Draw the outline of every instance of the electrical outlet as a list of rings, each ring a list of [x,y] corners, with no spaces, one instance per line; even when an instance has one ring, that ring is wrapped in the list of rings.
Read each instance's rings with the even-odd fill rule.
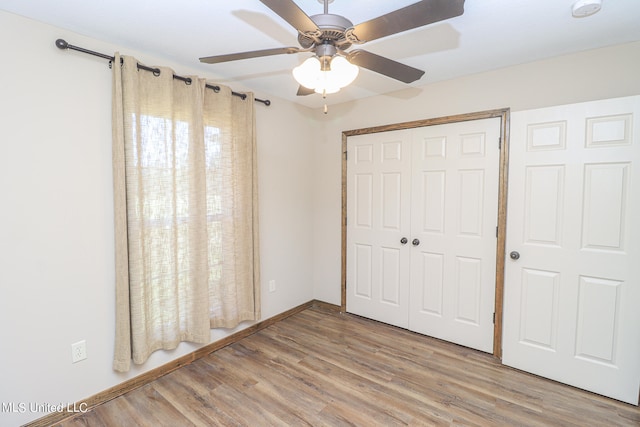
[[[269,283],[269,292],[275,292],[276,290],[276,281],[274,280],[270,280]]]
[[[72,363],[74,363],[78,362],[87,358],[86,341],[82,340],[71,345],[72,353]]]

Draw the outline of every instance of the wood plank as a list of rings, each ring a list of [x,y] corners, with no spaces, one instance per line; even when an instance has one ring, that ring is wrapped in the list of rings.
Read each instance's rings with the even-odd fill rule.
[[[115,425],[261,425],[384,425],[477,426],[500,425],[539,426],[559,425],[568,426],[600,425],[615,426],[640,426],[640,408],[557,383],[504,366],[490,355],[349,314],[314,307],[295,314],[156,380],[60,425],[64,427]]]
[[[217,350],[225,347],[286,318],[310,307],[317,303],[330,306],[326,303],[320,303],[312,300],[268,319],[263,320],[213,343],[204,346],[195,351],[119,384],[88,398],[75,403],[76,408],[81,407],[91,409],[147,384],[175,370],[188,365],[197,360]],[[75,416],[72,412],[61,411],[50,414],[26,424],[22,427],[45,427],[58,423]]]

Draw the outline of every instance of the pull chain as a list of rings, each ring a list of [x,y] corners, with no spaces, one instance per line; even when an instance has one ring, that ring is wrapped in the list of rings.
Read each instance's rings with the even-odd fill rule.
[[[328,112],[328,108],[326,102],[326,97],[327,93],[326,92],[326,87],[323,91],[322,96],[323,96],[323,100],[325,100],[324,106],[323,109],[323,113],[326,115]]]

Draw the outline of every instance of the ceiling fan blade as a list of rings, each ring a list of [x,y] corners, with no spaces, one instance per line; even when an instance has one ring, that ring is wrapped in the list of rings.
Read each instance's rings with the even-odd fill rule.
[[[347,57],[348,61],[353,64],[387,76],[405,83],[410,83],[419,79],[426,73],[423,71],[370,52],[358,49],[350,51]]]
[[[265,5],[291,25],[300,33],[316,36],[320,36],[320,31],[317,26],[305,12],[301,9],[291,0],[259,0]]]
[[[464,11],[464,0],[424,0],[413,4],[365,22],[357,25],[348,31],[348,37],[351,42],[356,43],[362,43],[377,39],[454,17],[462,15]]]
[[[306,96],[315,93],[315,91],[316,90],[307,88],[301,85],[299,87],[296,95],[299,96]]]
[[[283,54],[290,54],[299,52],[302,49],[295,47],[284,47],[282,48],[277,48],[253,51],[222,55],[203,57],[199,58],[201,62],[211,64],[226,62],[259,57]]]

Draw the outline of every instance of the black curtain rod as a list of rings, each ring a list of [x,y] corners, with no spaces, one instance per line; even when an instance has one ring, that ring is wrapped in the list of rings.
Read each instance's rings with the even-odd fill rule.
[[[57,39],[55,43],[59,49],[69,49],[96,56],[110,60],[112,63],[115,59],[115,57],[105,54],[93,51],[69,44],[64,39]],[[145,66],[141,64],[137,64],[138,69],[141,69],[152,72],[156,75],[160,75],[160,69]],[[173,78],[180,80],[190,85],[193,79],[181,76],[173,74]],[[216,92],[220,92],[220,87],[215,85],[206,84],[205,87],[213,90]],[[262,103],[267,106],[271,105],[271,100],[266,100],[254,98],[254,101]],[[248,96],[245,94],[232,91],[232,94],[241,98],[244,100]]]

